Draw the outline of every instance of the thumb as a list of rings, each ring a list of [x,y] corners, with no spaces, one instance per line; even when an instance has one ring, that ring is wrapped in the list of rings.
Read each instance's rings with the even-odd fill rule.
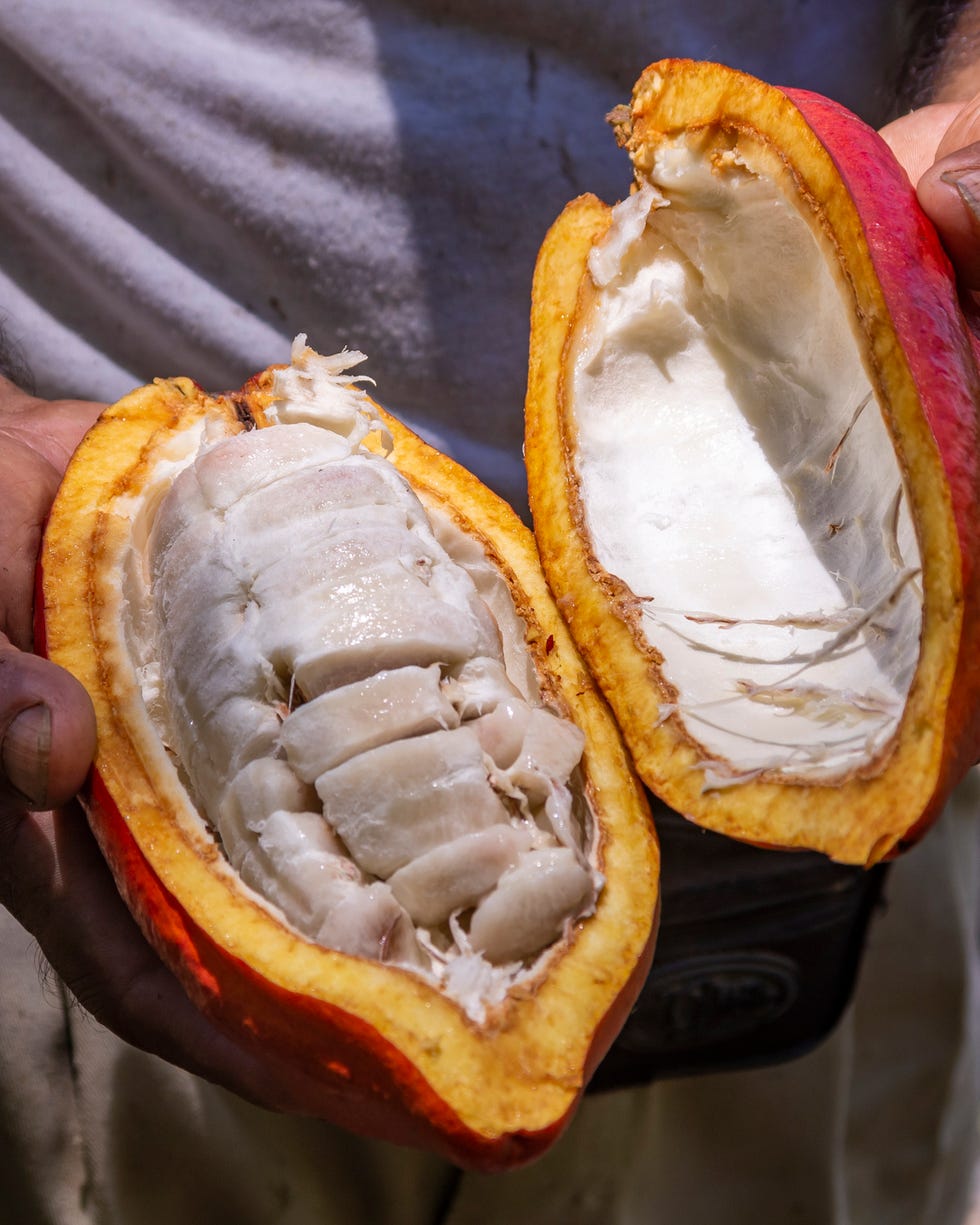
[[[943,134],[936,149],[935,160],[924,172],[917,185],[920,203],[936,228],[964,286],[972,290],[980,290],[980,94],[960,109]]]
[[[81,787],[94,755],[96,737],[94,712],[88,694],[74,677],[48,661],[18,650],[0,634],[0,802],[40,810],[65,804]]]

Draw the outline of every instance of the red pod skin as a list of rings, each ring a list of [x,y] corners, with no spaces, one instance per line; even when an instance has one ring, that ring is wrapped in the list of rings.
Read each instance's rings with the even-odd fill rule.
[[[956,308],[958,297],[955,271],[906,174],[882,137],[837,103],[807,91],[785,90],[827,149],[860,214],[870,218],[865,227],[868,248],[879,283],[890,306],[892,322],[903,349],[946,474],[959,540],[963,593],[963,623],[957,677],[946,713],[945,759],[935,797],[904,840],[912,843],[935,818],[953,786],[980,757],[980,442],[977,361],[980,345],[977,333],[964,327],[964,318]]]
[[[368,1136],[436,1151],[455,1163],[490,1171],[515,1167],[544,1152],[566,1126],[596,1065],[622,1026],[650,968],[658,918],[658,852],[647,806],[608,711],[589,679],[546,589],[529,532],[503,503],[471,476],[391,419],[392,460],[424,501],[445,511],[482,546],[507,581],[543,691],[584,728],[588,748],[581,774],[601,830],[597,850],[607,882],[593,914],[572,925],[535,976],[476,1022],[429,980],[399,966],[346,955],[308,941],[239,881],[170,770],[160,767],[162,746],[153,738],[118,614],[126,601],[123,575],[134,548],[132,507],[145,502],[155,455],[170,455],[174,435],[213,421],[241,430],[243,416],[265,426],[266,377],[227,397],[209,397],[188,380],[161,380],[107,409],[75,455],[51,514],[38,571],[36,648],[77,675],[93,697],[99,737],[97,757],[81,803],[122,896],[146,937],[198,1007],[231,1035],[303,1084],[300,1110]]]

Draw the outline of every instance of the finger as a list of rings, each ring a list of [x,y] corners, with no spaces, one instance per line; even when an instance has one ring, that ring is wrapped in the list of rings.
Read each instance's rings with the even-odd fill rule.
[[[106,406],[102,402],[75,399],[45,400],[25,392],[9,380],[0,376],[0,438],[11,438],[32,449],[52,466],[60,477],[63,473],[70,455]]]
[[[4,489],[4,518],[0,541],[0,572],[4,576],[0,589],[0,628],[16,646],[26,650],[32,646],[32,617],[35,570],[44,527],[70,452],[98,413],[99,404],[67,402],[46,403],[17,393],[24,408],[0,407],[0,489]]]
[[[0,590],[0,628],[20,649],[30,649],[33,638],[33,604],[35,573],[45,522],[58,485],[58,474],[54,468],[23,443],[7,438],[0,447],[0,486],[5,490],[3,526],[0,536],[0,570],[4,578]]]
[[[980,95],[960,109],[938,143],[934,161],[922,174],[917,187],[920,203],[936,228],[964,286],[972,290],[980,290]]]
[[[980,290],[980,140],[960,149],[936,162],[923,176],[918,185],[919,201],[936,228],[964,286],[972,291]]]
[[[66,803],[81,788],[95,752],[96,734],[94,711],[88,694],[75,678],[47,660],[20,651],[0,634],[0,800],[37,810]]]
[[[935,161],[944,137],[962,109],[962,105],[958,103],[944,103],[926,106],[901,117],[882,128],[880,134],[890,146],[897,159],[905,169],[912,184],[917,184],[925,172]]]

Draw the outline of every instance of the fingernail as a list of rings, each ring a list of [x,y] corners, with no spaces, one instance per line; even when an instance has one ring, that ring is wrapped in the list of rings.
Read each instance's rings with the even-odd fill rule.
[[[9,724],[0,749],[0,755],[7,780],[28,802],[33,809],[43,809],[47,804],[49,762],[51,743],[51,716],[49,708],[42,703],[22,710]]]
[[[940,176],[942,181],[954,187],[976,221],[980,224],[980,171],[971,171],[963,172],[947,171]]]

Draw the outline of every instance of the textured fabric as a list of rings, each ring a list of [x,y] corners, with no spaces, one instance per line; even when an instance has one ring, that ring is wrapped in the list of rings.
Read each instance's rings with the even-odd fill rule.
[[[602,118],[628,91],[645,64],[666,54],[715,58],[837,97],[876,121],[883,115],[899,55],[901,5],[882,0],[853,5],[771,0],[757,8],[706,1],[594,4],[586,0],[441,0],[365,5],[339,0],[85,0],[4,0],[0,16],[0,304],[37,377],[40,391],[112,399],[156,375],[187,374],[213,390],[239,385],[254,370],[287,357],[287,337],[304,330],[318,349],[363,348],[385,404],[439,435],[459,457],[516,502],[524,495],[520,455],[530,277],[541,238],[566,201],[587,189],[613,202],[629,189],[628,165]]]
[[[538,1163],[506,1176],[461,1175],[431,1155],[362,1140],[325,1124],[271,1115],[125,1045],[66,1002],[52,981],[41,986],[38,956],[21,930],[5,915],[0,923],[2,990],[0,994],[0,1219],[15,1225],[278,1225],[755,1225],[955,1225],[964,1220],[978,1140],[977,985],[978,814],[980,779],[974,773],[931,835],[892,869],[885,904],[873,923],[856,997],[835,1033],[807,1057],[773,1068],[680,1080],[587,1099],[567,1133]]]

